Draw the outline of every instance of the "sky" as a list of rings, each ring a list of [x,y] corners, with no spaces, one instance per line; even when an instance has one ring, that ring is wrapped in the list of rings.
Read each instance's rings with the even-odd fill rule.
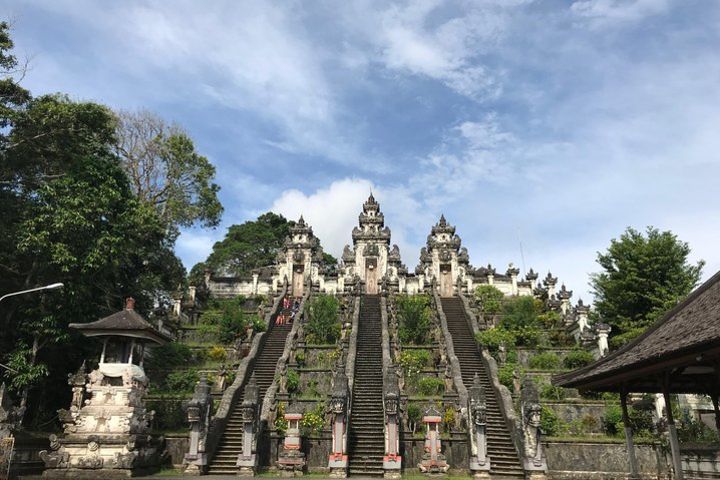
[[[329,252],[339,257],[368,193],[374,192],[409,270],[414,269],[428,233],[442,213],[456,227],[475,267],[490,263],[502,272],[508,264],[558,276],[579,297],[590,300],[589,273],[598,271],[595,257],[629,226],[642,230],[649,225],[672,231],[692,247],[691,261],[705,259],[704,279],[720,269],[720,2],[709,0],[507,0],[376,2],[367,0],[319,1],[131,1],[0,0],[0,13],[11,20],[18,55],[29,60],[30,69],[22,83],[35,94],[65,92],[73,99],[101,102],[119,110],[148,109],[188,130],[198,150],[215,164],[225,213],[218,229],[187,228],[178,239],[177,251],[187,268],[204,259],[230,226],[271,210],[294,220],[302,213]]]

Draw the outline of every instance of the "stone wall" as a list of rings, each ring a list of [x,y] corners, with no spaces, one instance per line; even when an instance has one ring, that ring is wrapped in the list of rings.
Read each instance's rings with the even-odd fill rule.
[[[557,414],[558,418],[567,423],[584,420],[587,416],[595,419],[595,423],[589,422],[585,422],[584,427],[590,429],[584,433],[599,434],[603,433],[603,427],[602,418],[605,414],[606,406],[604,403],[593,403],[589,402],[585,403],[565,402],[553,402],[543,399],[542,404],[553,410]]]
[[[445,456],[451,470],[467,472],[469,467],[469,450],[467,438],[467,434],[453,434],[450,439],[441,439],[442,452]],[[418,471],[418,465],[421,461],[424,450],[424,437],[419,436],[413,437],[411,432],[404,432],[401,436],[400,449],[400,453],[402,457],[403,470],[406,472]]]
[[[624,443],[554,442],[544,442],[550,478],[558,479],[606,479],[625,478],[629,471],[628,456]],[[668,463],[665,456],[656,446],[648,445],[636,445],[635,450],[639,467],[639,471],[645,478],[657,478],[668,474]]]
[[[168,457],[168,461],[173,467],[178,468],[183,464],[184,455],[189,451],[189,441],[188,434],[167,434],[165,437],[165,447]]]

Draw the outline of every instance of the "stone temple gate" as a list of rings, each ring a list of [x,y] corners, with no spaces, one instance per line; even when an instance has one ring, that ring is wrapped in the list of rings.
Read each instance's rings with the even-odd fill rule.
[[[475,268],[470,264],[469,255],[453,225],[449,224],[443,215],[430,230],[425,247],[420,250],[420,264],[410,273],[402,261],[399,247],[391,243],[391,229],[385,225],[385,219],[379,203],[372,194],[363,204],[356,227],[351,231],[352,245],[344,246],[339,266],[331,268],[322,262],[323,252],[318,239],[302,217],[293,226],[275,265],[259,269],[246,276],[231,275],[221,270],[206,273],[206,282],[211,292],[217,297],[243,295],[268,294],[276,291],[287,281],[294,296],[301,297],[308,285],[316,292],[333,294],[358,292],[372,294],[387,292],[414,294],[435,289],[442,297],[449,297],[461,292],[472,292],[477,285],[486,284],[493,285],[507,295],[531,295],[538,286],[538,276],[531,268],[523,278],[519,277],[520,271],[511,264],[503,273],[490,266]],[[551,297],[554,293],[556,280],[549,274],[544,283]]]

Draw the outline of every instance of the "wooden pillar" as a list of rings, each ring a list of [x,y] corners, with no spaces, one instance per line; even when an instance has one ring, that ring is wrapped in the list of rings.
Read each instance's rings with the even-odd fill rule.
[[[711,394],[711,397],[714,409],[715,421],[716,428],[719,432],[720,430],[720,410],[718,400],[718,394],[719,393],[715,392]]]
[[[663,394],[666,405],[666,412],[670,445],[674,471],[675,471],[675,479],[679,480],[683,480],[682,463],[680,453],[680,448],[675,424],[672,412],[672,408],[669,391],[669,379],[666,377],[663,383]]]
[[[621,406],[622,410],[622,417],[624,426],[624,430],[626,442],[626,447],[628,454],[630,473],[631,477],[638,477],[638,468],[637,459],[635,453],[632,428],[630,424],[627,405],[627,392],[623,389],[620,393]]]

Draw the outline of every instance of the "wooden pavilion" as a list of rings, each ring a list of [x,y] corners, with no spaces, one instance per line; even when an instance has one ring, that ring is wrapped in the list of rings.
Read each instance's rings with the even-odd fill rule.
[[[720,412],[717,399],[720,394],[720,272],[718,272],[641,335],[620,349],[588,366],[553,377],[553,384],[562,387],[579,389],[583,391],[616,392],[620,394],[631,475],[637,475],[638,469],[633,446],[632,430],[629,426],[626,396],[630,393],[662,393],[665,399],[667,419],[675,478],[683,478],[678,438],[670,401],[670,393],[702,394],[711,396],[714,407],[716,425],[720,430]]]

